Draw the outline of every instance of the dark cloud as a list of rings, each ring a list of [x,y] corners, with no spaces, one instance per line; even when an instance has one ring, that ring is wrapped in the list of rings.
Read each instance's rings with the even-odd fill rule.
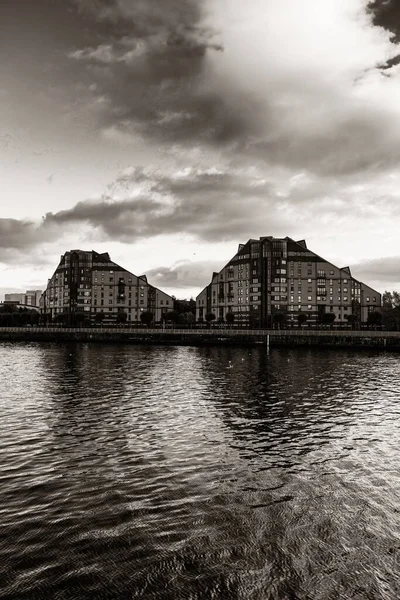
[[[62,233],[58,226],[52,227],[43,221],[39,224],[28,220],[23,220],[0,218],[0,263],[12,265],[24,265],[39,269],[44,266],[51,264],[52,258],[45,252],[36,252],[39,247],[43,248],[56,239],[62,239]]]
[[[34,246],[40,239],[40,226],[37,226],[34,222],[7,218],[2,218],[0,221],[0,247],[2,250],[11,249],[13,250],[27,248]]]
[[[400,256],[393,256],[391,257],[384,257],[362,261],[358,264],[352,265],[351,269],[354,277],[363,281],[370,281],[393,282],[400,283]]]
[[[0,219],[0,244],[4,261],[8,262],[17,252],[28,253],[34,248],[54,242],[74,233],[93,240],[114,241],[133,243],[143,239],[164,235],[184,234],[202,241],[220,242],[245,237],[264,226],[273,227],[285,221],[283,215],[273,215],[273,194],[271,186],[266,180],[246,171],[219,171],[215,169],[204,171],[192,169],[167,175],[159,171],[146,173],[143,169],[132,169],[119,177],[109,186],[105,195],[99,199],[79,202],[70,209],[46,213],[40,223],[14,219]]]
[[[206,77],[207,53],[223,50],[217,34],[204,22],[203,0],[141,0],[136,2],[116,0],[112,2],[76,2],[82,12],[108,27],[98,38],[97,44],[84,47],[77,47],[69,52],[70,59],[81,63],[95,81],[98,92],[109,100],[110,110],[102,115],[100,124],[103,128],[116,127],[120,132],[133,135],[143,135],[166,140],[189,140],[195,137],[212,142],[228,141],[237,137],[239,130],[244,128],[243,118],[239,112],[234,113],[225,100],[210,84]]]
[[[101,232],[107,239],[132,242],[149,237],[184,233],[205,241],[216,241],[231,240],[251,232],[260,220],[269,221],[271,226],[278,221],[272,214],[272,197],[270,184],[266,181],[248,173],[192,170],[168,176],[159,172],[146,175],[143,170],[138,169],[121,176],[110,188],[113,197],[105,197],[97,201],[80,202],[70,209],[46,214],[43,226],[85,223]],[[134,189],[137,184],[141,185],[143,191],[133,197],[130,188]],[[246,196],[246,205],[242,200]]]
[[[210,280],[213,271],[219,271],[224,265],[223,261],[194,261],[184,260],[176,263],[171,266],[161,266],[146,272],[149,279],[155,286],[162,288],[182,289],[195,288],[201,288],[208,284]]]
[[[400,42],[400,4],[398,0],[374,0],[368,3],[367,8],[372,17],[373,25],[383,28],[391,33],[391,38],[394,43],[399,44]],[[400,52],[398,55],[390,59],[384,64],[379,66],[384,70],[388,69],[400,63]]]
[[[400,43],[400,5],[398,0],[374,0],[368,3],[367,9],[372,16],[374,26],[382,27],[392,34],[392,40],[396,43]]]

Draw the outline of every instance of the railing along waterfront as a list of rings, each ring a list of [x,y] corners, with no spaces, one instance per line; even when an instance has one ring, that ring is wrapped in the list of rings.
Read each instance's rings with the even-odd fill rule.
[[[122,336],[133,335],[146,335],[157,334],[170,335],[231,337],[238,336],[251,336],[258,337],[262,336],[279,337],[343,337],[366,338],[400,338],[400,331],[351,330],[309,329],[255,329],[221,328],[216,327],[200,329],[196,328],[191,329],[187,328],[183,329],[177,328],[142,328],[120,327],[54,327],[50,326],[38,327],[0,327],[0,332],[7,332],[56,333],[86,333],[90,334],[101,333],[117,334]]]

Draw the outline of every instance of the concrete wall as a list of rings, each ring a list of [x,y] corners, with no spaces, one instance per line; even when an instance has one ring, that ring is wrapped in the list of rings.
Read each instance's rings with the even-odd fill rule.
[[[61,342],[66,341],[131,343],[136,344],[213,345],[244,345],[297,346],[363,348],[374,348],[400,351],[400,332],[360,331],[329,331],[259,330],[201,329],[196,330],[164,329],[96,328],[14,327],[2,327],[0,331],[0,340],[19,341],[46,341]]]

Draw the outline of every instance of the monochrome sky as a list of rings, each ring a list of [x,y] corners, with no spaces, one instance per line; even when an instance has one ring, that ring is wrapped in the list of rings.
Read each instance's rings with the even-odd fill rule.
[[[380,290],[400,288],[400,3],[396,0],[37,0],[0,0],[0,292],[44,286],[65,250],[77,248],[109,252],[113,260],[137,274],[147,273],[150,282],[181,298],[197,294],[237,250],[237,244],[250,238],[269,235],[307,239],[309,248],[339,266],[350,266],[354,275]]]

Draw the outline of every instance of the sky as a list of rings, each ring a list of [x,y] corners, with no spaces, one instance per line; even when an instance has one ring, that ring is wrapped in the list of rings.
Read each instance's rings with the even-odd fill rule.
[[[380,291],[400,289],[400,4],[395,0],[119,0],[0,0],[0,300],[5,292],[44,288],[64,252],[77,248],[110,253],[111,259],[137,275],[147,274],[149,282],[180,298],[195,297],[236,252],[239,243],[262,236],[305,238],[310,249],[338,266],[350,266],[353,275]]]

